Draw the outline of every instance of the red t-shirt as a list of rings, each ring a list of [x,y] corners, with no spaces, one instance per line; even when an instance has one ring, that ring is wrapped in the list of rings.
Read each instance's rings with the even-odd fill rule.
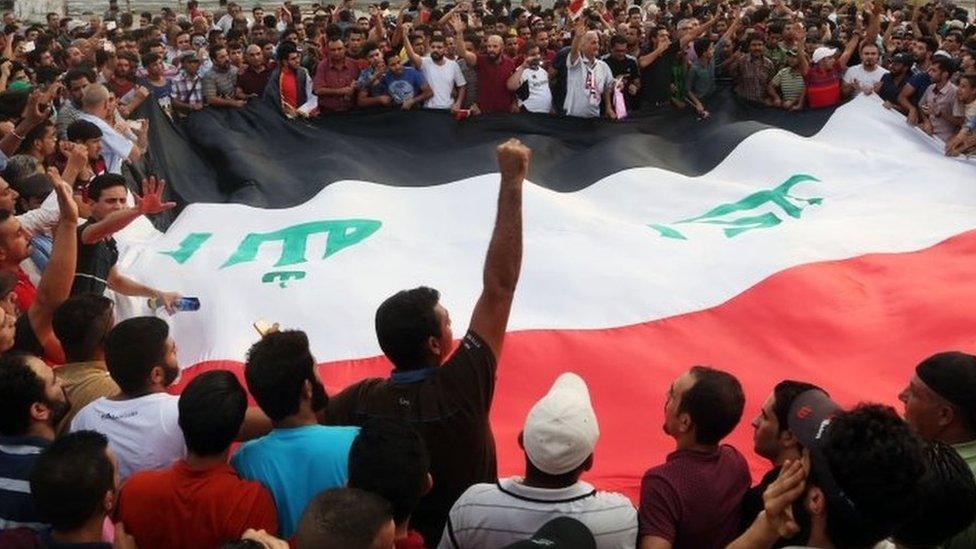
[[[14,291],[18,308],[21,313],[26,313],[36,298],[37,291],[26,272],[18,267],[15,273],[17,281]]]
[[[395,549],[425,549],[425,544],[424,539],[421,534],[413,530],[408,530],[407,536],[402,539],[395,540]]]
[[[280,73],[280,90],[282,103],[290,106],[296,108],[300,106],[298,102],[298,93],[297,78],[295,72],[283,69]]]
[[[515,72],[516,66],[512,58],[502,54],[497,62],[493,62],[487,55],[479,54],[476,67],[478,78],[478,93],[477,102],[482,112],[509,112],[513,99],[513,93],[507,89],[507,79]]]
[[[833,106],[840,103],[841,95],[841,77],[845,68],[838,63],[826,71],[815,67],[810,68],[805,77],[807,103],[809,108],[820,108]]]
[[[204,547],[218,547],[230,541],[238,540],[248,528],[262,529],[275,536],[279,530],[272,495],[258,482],[241,480],[228,463],[202,470],[189,469],[184,460],[180,460],[166,470],[138,472],[127,480],[120,495],[117,519],[122,521],[127,532],[134,537],[139,547],[195,548]]]

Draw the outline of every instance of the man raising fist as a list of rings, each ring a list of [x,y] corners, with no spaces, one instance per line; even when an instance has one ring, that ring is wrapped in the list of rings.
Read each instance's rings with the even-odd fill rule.
[[[411,527],[422,534],[428,547],[437,546],[450,509],[465,489],[476,483],[494,483],[497,478],[495,446],[488,419],[494,389],[497,358],[501,356],[503,341],[521,265],[522,247],[522,186],[532,152],[517,140],[511,139],[496,148],[501,179],[495,225],[484,264],[482,292],[474,308],[467,332],[454,352],[451,320],[437,290],[424,287],[400,291],[382,303],[376,312],[375,325],[380,347],[395,367],[388,379],[367,379],[348,388],[330,400],[325,420],[334,425],[361,425],[366,419],[374,417],[396,418],[410,423],[423,438],[430,454],[431,489],[424,497],[411,518]]]

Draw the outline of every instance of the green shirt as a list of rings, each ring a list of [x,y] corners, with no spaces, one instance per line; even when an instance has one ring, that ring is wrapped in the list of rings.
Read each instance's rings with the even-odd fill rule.
[[[964,530],[943,544],[943,549],[970,549],[976,547],[976,521]],[[953,445],[953,447],[968,465],[971,471],[976,475],[976,440],[968,442]]]
[[[798,71],[789,67],[785,67],[775,74],[772,80],[772,85],[780,90],[780,96],[783,101],[792,101],[799,97],[803,92],[805,88],[804,76]]]

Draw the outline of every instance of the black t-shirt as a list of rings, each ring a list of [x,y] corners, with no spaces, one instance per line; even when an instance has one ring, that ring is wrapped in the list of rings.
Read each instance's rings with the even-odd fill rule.
[[[673,76],[672,69],[678,57],[679,49],[679,43],[675,40],[665,52],[652,63],[641,71],[641,105],[646,108],[657,106],[667,103],[671,94],[671,85]],[[650,51],[646,51],[641,54],[646,55]]]
[[[630,82],[640,79],[640,73],[637,61],[633,57],[627,56],[622,59],[616,59],[609,55],[602,58],[605,63],[610,67],[612,75],[616,78],[622,75],[626,75],[624,91],[624,95],[625,101],[628,111],[636,110],[639,104],[640,90],[637,96],[631,96],[626,89]]]
[[[107,278],[112,267],[116,264],[119,254],[114,238],[110,237],[101,241],[88,245],[84,244],[81,237],[84,230],[94,222],[90,220],[78,227],[77,237],[78,241],[78,255],[76,272],[70,295],[76,295],[89,293],[99,295],[103,294],[107,285]]]
[[[496,360],[490,348],[476,333],[469,330],[454,354],[441,367],[393,373],[389,379],[367,379],[349,387],[329,400],[326,422],[335,425],[362,425],[366,420],[377,417],[398,418],[411,423],[425,441],[430,457],[433,488],[421,501],[411,520],[411,527],[422,534],[428,546],[436,546],[441,536],[449,512],[454,503],[467,488],[476,483],[495,482],[497,475],[495,445],[488,418],[495,386]]]
[[[778,477],[782,467],[773,467],[756,486],[750,488],[743,497],[741,507],[741,532],[745,532],[764,508],[763,493]],[[789,539],[779,539],[772,547],[779,548],[798,545],[809,537],[809,529],[801,526],[801,531]]]
[[[31,354],[42,358],[46,355],[42,344],[39,340],[30,322],[28,312],[22,312],[15,322],[15,329],[14,344],[10,351],[17,351]]]

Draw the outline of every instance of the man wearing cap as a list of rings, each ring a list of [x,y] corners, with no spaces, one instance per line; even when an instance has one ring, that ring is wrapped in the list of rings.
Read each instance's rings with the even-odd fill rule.
[[[503,549],[538,549],[542,547],[549,549],[596,549],[597,545],[593,535],[586,526],[578,520],[568,517],[557,517],[544,525],[528,539],[508,545]]]
[[[841,101],[841,78],[845,71],[849,60],[856,48],[860,37],[854,34],[839,58],[835,58],[836,49],[823,46],[817,48],[812,55],[812,66],[806,66],[805,57],[801,59],[801,64],[804,69],[804,75],[806,86],[806,103],[811,108],[820,108],[836,106]]]
[[[960,352],[942,352],[927,358],[917,365],[908,385],[898,396],[905,406],[905,421],[924,440],[950,444],[962,457],[973,472],[976,473],[976,404],[976,356]],[[945,544],[947,548],[976,547],[976,523]]]
[[[805,449],[802,459],[785,462],[781,476],[766,493],[765,509],[745,533],[729,545],[729,549],[772,547],[784,532],[809,531],[801,546],[810,548],[871,547],[889,536],[914,513],[919,493],[919,481],[925,470],[923,445],[891,407],[874,404],[864,404],[845,412],[822,391],[814,389],[805,392],[795,398],[789,412],[789,429]],[[797,505],[805,512],[796,512]]]
[[[789,412],[793,402],[797,397],[807,391],[819,388],[809,383],[790,380],[784,380],[776,385],[762,406],[759,412],[752,422],[754,433],[754,452],[771,463],[773,467],[756,486],[749,489],[743,499],[742,508],[742,525],[745,530],[763,509],[763,494],[779,475],[787,461],[794,461],[801,458],[803,449],[796,437],[789,428],[788,421]]]
[[[877,44],[866,42],[861,46],[860,52],[861,64],[848,68],[843,78],[843,90],[845,95],[851,95],[855,96],[861,93],[868,95],[878,92],[882,84],[882,77],[889,72],[879,65],[880,51]]]
[[[192,51],[182,55],[180,59],[181,70],[173,82],[172,104],[176,112],[185,115],[193,111],[201,110],[203,106],[202,79],[199,74],[201,60],[196,52]]]
[[[899,52],[892,56],[888,65],[888,72],[881,79],[881,84],[878,91],[879,97],[884,100],[884,107],[890,109],[902,110],[899,100],[899,96],[902,89],[909,80],[911,76],[911,68],[914,63],[914,59],[911,54],[904,52]]]
[[[666,462],[651,468],[645,473],[641,483],[639,514],[639,545],[641,549],[653,549],[721,547],[733,540],[740,529],[741,501],[751,482],[748,466],[742,455],[732,446],[720,444],[741,420],[745,401],[741,385],[735,377],[726,372],[703,366],[695,366],[676,379],[668,390],[665,411],[664,431],[675,440],[676,450],[667,456]]]
[[[501,479],[495,484],[484,483],[471,486],[452,507],[439,547],[445,549],[501,547],[529,536],[553,518],[561,516],[575,518],[588,527],[600,548],[634,547],[637,531],[637,514],[629,500],[621,494],[597,491],[593,486],[580,480],[580,475],[593,466],[593,451],[599,436],[599,429],[585,382],[577,374],[565,373],[558,377],[548,393],[532,407],[527,416],[519,442],[526,455],[525,476]]]

